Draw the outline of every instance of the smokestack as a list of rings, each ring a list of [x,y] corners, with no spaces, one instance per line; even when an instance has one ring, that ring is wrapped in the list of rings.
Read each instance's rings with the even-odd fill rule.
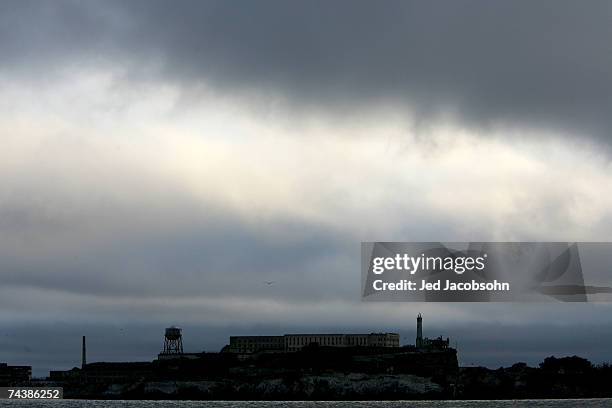
[[[82,339],[82,369],[85,369],[86,363],[86,336],[83,336]]]

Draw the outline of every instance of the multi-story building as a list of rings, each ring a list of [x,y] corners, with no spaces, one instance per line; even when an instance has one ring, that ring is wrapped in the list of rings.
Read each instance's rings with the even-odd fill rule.
[[[285,341],[284,336],[231,336],[229,349],[227,351],[232,353],[245,354],[262,351],[268,351],[285,352]]]
[[[31,380],[32,370],[31,366],[10,366],[6,363],[0,363],[0,385],[5,386],[25,384]]]
[[[400,347],[400,336],[396,333],[371,333],[367,334],[287,334],[280,336],[230,336],[230,344],[224,348],[225,352],[240,354],[248,354],[258,352],[293,352],[298,351],[304,347],[315,344],[324,347],[359,347],[382,348],[395,348]],[[423,338],[423,316],[419,313],[417,317],[417,334],[414,349],[421,350],[447,350],[450,346],[450,340],[440,337],[433,339]]]
[[[399,347],[399,334],[395,333],[372,333],[368,334],[288,334],[281,336],[234,336],[230,337],[230,344],[227,351],[232,353],[245,354],[257,352],[294,352],[299,350],[306,346],[314,344],[325,347]]]

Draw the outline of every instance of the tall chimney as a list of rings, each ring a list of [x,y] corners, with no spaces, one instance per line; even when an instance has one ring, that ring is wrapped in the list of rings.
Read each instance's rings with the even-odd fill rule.
[[[86,363],[86,336],[82,336],[82,369],[85,369]]]
[[[415,344],[417,348],[422,348],[423,346],[422,327],[422,317],[420,313],[419,313],[417,317],[417,331],[416,344]]]

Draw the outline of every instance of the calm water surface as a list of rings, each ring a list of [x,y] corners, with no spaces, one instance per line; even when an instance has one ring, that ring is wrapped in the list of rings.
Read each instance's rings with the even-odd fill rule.
[[[391,402],[383,401],[354,401],[332,402],[320,401],[312,402],[276,401],[267,402],[257,401],[167,401],[90,401],[78,400],[34,401],[14,401],[0,400],[0,407],[63,407],[74,408],[97,407],[126,408],[158,408],[165,407],[188,408],[202,407],[213,408],[228,408],[232,407],[245,408],[262,408],[266,407],[285,408],[312,408],[317,407],[350,408],[354,407],[361,408],[422,408],[475,407],[483,408],[487,407],[498,408],[557,407],[565,408],[584,407],[589,408],[612,407],[612,399],[591,399],[585,400],[575,399],[573,400],[519,400],[497,401],[395,401]]]

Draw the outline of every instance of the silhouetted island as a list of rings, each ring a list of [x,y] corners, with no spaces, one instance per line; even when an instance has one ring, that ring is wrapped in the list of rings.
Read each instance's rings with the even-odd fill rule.
[[[440,337],[431,340],[423,337],[421,314],[417,318],[417,334],[415,344],[400,346],[398,333],[340,334],[292,334],[277,336],[232,336],[228,345],[217,353],[184,353],[181,328],[166,328],[163,350],[153,362],[86,362],[86,340],[83,336],[81,367],[65,371],[51,371],[47,381],[32,382],[27,379],[29,367],[7,367],[5,376],[0,375],[0,385],[32,385],[63,386],[65,398],[98,399],[186,399],[245,400],[385,400],[408,399],[491,399],[612,397],[612,368],[607,364],[594,366],[587,360],[576,356],[559,358],[548,357],[536,368],[519,362],[510,367],[494,370],[482,367],[458,367],[457,349],[449,346],[451,340]]]
[[[205,353],[198,359],[157,360],[151,363],[89,363],[86,370],[72,369],[73,378],[66,377],[55,385],[64,385],[65,398],[126,399],[200,399],[255,400],[365,400],[408,399],[472,399],[583,398],[612,397],[612,367],[607,364],[595,366],[585,359],[576,356],[559,358],[548,357],[536,368],[519,362],[508,368],[490,369],[482,367],[458,367],[455,350],[421,352],[410,348],[400,348],[394,352],[348,348],[342,350],[311,346],[292,354],[262,353],[252,359],[241,361],[231,354]]]

